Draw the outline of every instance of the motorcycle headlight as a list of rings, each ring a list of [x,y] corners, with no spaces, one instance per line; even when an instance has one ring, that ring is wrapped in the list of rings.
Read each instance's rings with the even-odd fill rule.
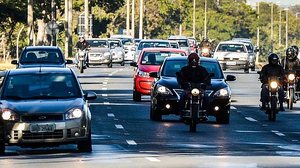
[[[199,89],[195,88],[193,90],[192,88],[191,94],[194,96],[198,96],[200,92]]]
[[[78,108],[73,108],[75,109],[72,109],[65,114],[66,119],[77,119],[82,117],[83,113],[83,111],[82,110]]]
[[[270,86],[272,89],[276,89],[278,87],[278,83],[276,81],[272,81],[270,84]]]
[[[2,116],[1,114],[3,120],[10,121],[15,121],[19,119],[19,118],[18,114],[8,109],[4,109],[2,112]]]
[[[225,88],[223,88],[217,91],[214,95],[215,96],[222,97],[226,97],[231,95],[230,89],[227,87]]]
[[[209,53],[209,49],[207,48],[203,48],[202,52],[205,53]]]
[[[149,73],[147,72],[146,72],[139,70],[138,73],[139,76],[144,77],[149,77]]]
[[[291,81],[293,81],[295,78],[295,74],[289,74],[288,76],[288,80]]]
[[[160,85],[158,85],[157,88],[157,92],[164,95],[172,95],[174,94],[170,91],[171,90],[166,87],[161,85]]]

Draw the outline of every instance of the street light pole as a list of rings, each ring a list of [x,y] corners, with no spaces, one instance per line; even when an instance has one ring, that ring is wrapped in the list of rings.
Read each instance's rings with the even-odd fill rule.
[[[281,22],[282,18],[281,14],[282,16],[282,11],[283,10],[279,9],[280,10],[279,19],[279,46],[281,46],[281,31],[282,27]]]
[[[259,49],[260,41],[260,28],[258,24],[257,31],[257,40],[256,45]],[[260,6],[260,2],[257,2],[257,18],[259,22],[260,7],[259,4]],[[259,61],[259,52],[257,52],[256,57],[256,65]]]
[[[132,34],[131,34],[134,39],[135,37],[135,0],[132,0],[132,17],[131,26],[131,30]]]
[[[195,3],[196,5],[195,1],[197,0],[193,0],[193,36],[195,39]]]
[[[205,0],[205,12],[204,25],[204,38],[207,38],[207,0]]]
[[[273,37],[274,30],[273,26],[274,28],[274,25],[273,14],[274,16],[273,12],[274,14],[274,6],[272,2],[271,4],[271,52],[273,52],[274,45],[273,42],[274,35]]]
[[[130,0],[127,0],[127,8],[126,23],[126,35],[129,35],[130,33],[130,17],[129,19],[130,15]]]
[[[140,21],[139,26],[139,38],[142,39],[143,37],[143,0],[140,0],[140,12],[139,23]]]
[[[84,22],[85,20],[84,24],[85,24],[84,28],[85,26],[84,30],[85,34],[84,32],[84,37],[87,38],[89,37],[89,12],[88,5],[89,1],[87,0],[85,0],[84,7],[84,12],[85,16],[84,14],[85,17]]]
[[[286,10],[286,42],[285,47],[287,50],[288,46],[288,8],[284,9]]]

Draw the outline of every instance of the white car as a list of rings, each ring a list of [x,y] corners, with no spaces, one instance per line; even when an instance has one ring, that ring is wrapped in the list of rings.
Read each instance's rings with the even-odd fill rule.
[[[218,44],[214,52],[213,57],[218,60],[223,70],[230,69],[242,69],[245,71],[243,72],[249,73],[249,56],[246,44],[242,42],[234,41],[223,41]]]
[[[135,44],[133,40],[133,37],[131,36],[119,34],[117,35],[113,35],[109,38],[114,39],[119,39],[121,40],[124,47],[125,55],[125,61],[133,61],[134,59],[135,48]]]

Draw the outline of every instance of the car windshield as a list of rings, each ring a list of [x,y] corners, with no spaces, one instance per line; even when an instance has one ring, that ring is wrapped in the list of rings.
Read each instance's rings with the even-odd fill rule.
[[[166,57],[173,56],[185,56],[185,54],[180,52],[171,52],[163,51],[159,52],[160,51],[156,52],[146,52],[143,54],[141,64],[146,65],[161,65]]]
[[[132,45],[133,43],[133,39],[129,38],[122,38],[121,40],[124,46],[125,45]]]
[[[81,92],[77,82],[74,76],[70,74],[52,73],[42,73],[38,74],[29,74],[15,75],[9,76],[5,82],[3,98],[6,99],[14,99],[18,100],[27,99],[61,99],[79,97],[81,96]]]
[[[101,40],[87,40],[91,48],[92,47],[107,48],[109,47],[108,42],[109,41]]]
[[[180,48],[181,47],[189,47],[189,44],[188,39],[172,39],[170,40],[174,40],[178,42]]]
[[[244,52],[244,53],[246,52],[244,46],[245,45],[239,44],[220,44],[218,47],[217,51],[222,52]]]
[[[147,42],[143,41],[145,42],[140,42],[138,48],[138,50],[142,50],[144,48],[166,48],[170,47],[170,43],[169,42],[165,42],[161,41],[160,43],[160,41],[154,42]]]
[[[120,41],[110,41],[110,45],[116,47],[121,47],[121,45]]]
[[[246,43],[246,46],[248,53],[252,53],[253,52],[253,48],[252,44],[248,43]]]
[[[172,77],[176,77],[176,72],[178,72],[182,69],[181,68],[187,65],[187,61],[185,60],[167,60],[162,68],[162,72],[161,75],[163,76]],[[208,72],[213,74],[212,79],[223,79],[223,77],[221,69],[218,63],[214,62],[206,61],[201,61],[201,66],[205,67]]]
[[[56,64],[60,64],[64,63],[63,57],[61,52],[59,50],[51,49],[36,49],[34,50],[25,50],[22,54],[21,56],[20,63],[26,64],[27,63],[47,63]]]

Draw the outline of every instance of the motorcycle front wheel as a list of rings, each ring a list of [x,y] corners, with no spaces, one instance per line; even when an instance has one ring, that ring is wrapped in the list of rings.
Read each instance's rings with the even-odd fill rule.
[[[269,113],[268,112],[268,117],[269,121],[276,121],[277,106],[277,97],[271,97],[271,107]]]
[[[291,110],[293,109],[294,97],[294,90],[295,89],[291,88],[289,89],[289,93],[288,97],[289,95],[288,104],[288,109]]]
[[[80,73],[83,73],[84,69],[83,71],[83,60],[80,60],[80,66],[79,64]]]
[[[191,111],[192,114],[191,115],[192,118],[191,119],[189,127],[190,127],[190,132],[196,132],[197,124],[198,116],[197,112],[198,114],[198,105],[190,105],[192,106]]]

